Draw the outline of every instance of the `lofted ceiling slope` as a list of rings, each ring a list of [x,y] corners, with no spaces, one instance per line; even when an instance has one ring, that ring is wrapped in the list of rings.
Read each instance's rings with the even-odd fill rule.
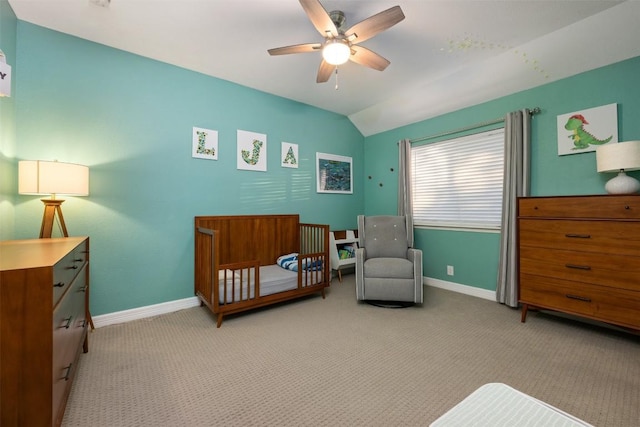
[[[323,41],[297,0],[116,0],[101,6],[86,0],[8,0],[18,19],[95,42],[219,78],[348,116],[364,136],[382,132],[640,55],[640,1],[579,0],[445,0],[320,0],[326,10],[342,10],[349,26],[395,5],[400,5],[407,19],[361,44],[392,62],[384,72],[376,71],[351,62],[339,67],[337,91],[335,76],[320,85],[315,80],[321,56],[319,52],[271,57],[266,51],[270,48]]]

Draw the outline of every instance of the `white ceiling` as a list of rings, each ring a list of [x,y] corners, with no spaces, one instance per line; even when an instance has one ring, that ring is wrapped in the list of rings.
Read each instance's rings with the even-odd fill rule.
[[[400,5],[406,16],[405,20],[361,44],[391,61],[391,65],[382,73],[350,62],[339,68],[339,89],[335,90],[335,77],[322,84],[314,83],[321,56],[318,52],[271,57],[266,49],[296,44],[323,41],[296,0],[112,0],[105,8],[86,0],[8,0],[18,19],[277,95],[346,115],[365,136],[395,128],[640,55],[640,1],[570,0],[452,0],[442,1],[406,0],[321,0],[326,10],[341,10],[345,13],[348,27],[390,7]]]

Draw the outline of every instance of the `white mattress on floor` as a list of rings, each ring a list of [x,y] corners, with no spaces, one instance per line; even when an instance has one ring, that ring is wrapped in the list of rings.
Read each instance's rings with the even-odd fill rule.
[[[589,424],[548,404],[501,383],[490,383],[482,386],[431,424],[430,427],[559,427],[594,427]]]
[[[298,288],[297,287],[297,281],[298,273],[283,268],[275,264],[260,267],[260,297]],[[242,289],[242,300],[247,300],[247,270],[244,271],[242,278],[242,287],[240,286],[240,274],[236,271],[235,282],[235,291],[230,272],[227,273],[227,302],[241,300],[240,291]],[[309,272],[309,279],[303,271],[303,287],[308,279],[311,284],[319,283],[322,279],[322,271],[317,273],[318,280],[313,280],[316,278],[316,272]],[[219,279],[219,302],[224,304],[224,279],[223,272],[220,272]],[[251,270],[250,293],[250,298],[255,298],[255,278]],[[235,294],[233,300],[231,294]]]

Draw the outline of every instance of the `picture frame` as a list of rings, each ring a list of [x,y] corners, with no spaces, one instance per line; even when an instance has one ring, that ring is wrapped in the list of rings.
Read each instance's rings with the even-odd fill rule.
[[[195,158],[210,160],[218,160],[218,132],[215,130],[206,129],[197,127],[192,127],[192,157]]]
[[[281,142],[281,167],[290,168],[298,168],[299,161],[298,150],[298,145],[286,142]]]
[[[353,175],[352,158],[350,157],[316,152],[316,170],[317,192],[320,193],[346,194],[353,194]]]
[[[267,172],[267,135],[248,131],[237,130],[237,169],[242,170],[247,170]]]
[[[557,116],[558,154],[560,156],[572,154],[576,154],[595,151],[598,146],[618,142],[617,109],[617,104],[612,104],[576,111]]]

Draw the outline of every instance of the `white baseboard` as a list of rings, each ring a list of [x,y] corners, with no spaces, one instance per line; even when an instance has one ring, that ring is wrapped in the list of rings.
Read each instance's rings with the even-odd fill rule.
[[[426,285],[456,292],[493,301],[496,301],[496,292],[471,286],[456,283],[433,278],[425,277],[423,281]]]
[[[195,307],[201,305],[197,296],[148,306],[147,306],[106,314],[92,317],[95,328],[122,323],[169,313],[189,308]]]
[[[106,314],[93,317],[93,323],[96,328],[142,319],[198,306],[200,303],[198,297],[192,297],[148,306],[147,306]],[[493,301],[496,301],[496,292],[470,286],[433,278],[425,277],[422,282],[427,285]]]

